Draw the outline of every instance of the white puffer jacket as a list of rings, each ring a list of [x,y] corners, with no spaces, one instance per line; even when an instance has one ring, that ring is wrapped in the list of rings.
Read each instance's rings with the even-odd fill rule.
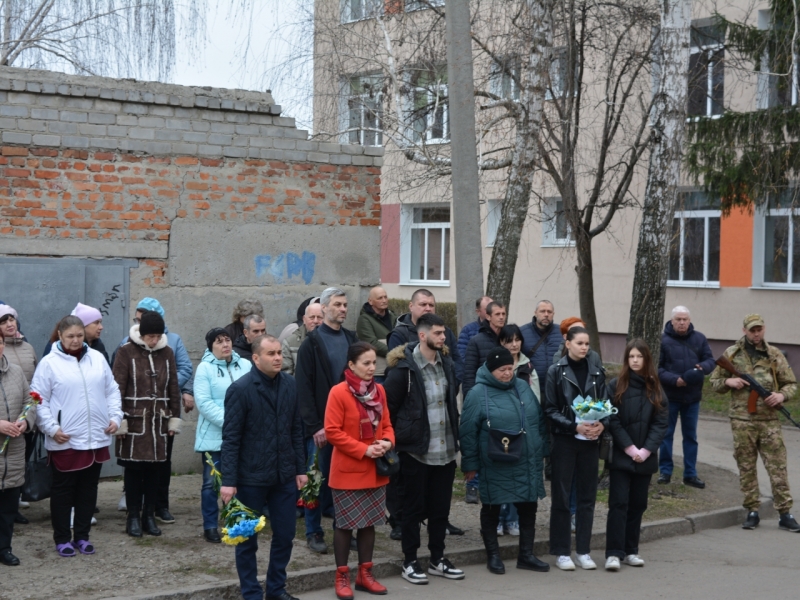
[[[44,357],[37,367],[30,387],[42,396],[42,402],[37,411],[37,426],[47,434],[45,446],[48,451],[71,449],[82,450],[97,449],[111,445],[112,436],[104,432],[112,420],[118,427],[123,419],[120,391],[109,366],[103,355],[84,344],[85,352],[79,361],[63,351],[57,342],[49,354]],[[52,439],[59,428],[72,437],[66,442],[60,445]]]

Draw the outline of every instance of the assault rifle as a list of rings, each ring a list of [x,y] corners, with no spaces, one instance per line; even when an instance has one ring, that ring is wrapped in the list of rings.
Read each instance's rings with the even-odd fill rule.
[[[765,398],[771,395],[771,392],[767,391],[753,376],[740,372],[726,357],[722,356],[715,361],[717,365],[728,371],[732,376],[737,377],[745,381],[750,388],[750,394],[748,398],[748,413],[752,414],[757,412],[756,404],[759,397]],[[789,412],[782,404],[778,409],[791,423],[800,429],[800,423],[794,420]]]

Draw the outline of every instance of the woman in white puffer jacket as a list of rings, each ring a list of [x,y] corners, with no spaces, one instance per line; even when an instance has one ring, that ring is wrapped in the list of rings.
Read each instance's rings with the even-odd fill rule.
[[[92,516],[97,498],[97,487],[102,463],[110,460],[109,446],[122,418],[120,391],[106,360],[100,353],[88,347],[84,340],[84,325],[78,317],[68,316],[61,320],[58,326],[59,340],[37,367],[30,387],[41,395],[42,403],[37,412],[37,426],[47,435],[45,446],[48,451],[52,473],[50,506],[56,549],[61,557],[75,556],[76,551],[92,555],[96,550],[89,540]],[[70,531],[70,514],[74,506],[74,539]]]

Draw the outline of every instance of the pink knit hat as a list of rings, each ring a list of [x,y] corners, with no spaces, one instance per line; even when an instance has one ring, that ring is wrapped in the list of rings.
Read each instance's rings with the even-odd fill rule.
[[[79,303],[71,313],[71,315],[76,316],[83,322],[84,326],[88,326],[90,324],[102,319],[103,317],[99,310],[93,307]]]

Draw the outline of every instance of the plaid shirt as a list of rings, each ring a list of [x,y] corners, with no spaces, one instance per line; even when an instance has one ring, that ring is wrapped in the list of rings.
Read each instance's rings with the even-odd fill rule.
[[[431,363],[422,355],[419,344],[412,352],[414,359],[422,374],[427,403],[427,412],[430,430],[430,439],[428,451],[424,455],[410,454],[417,460],[428,465],[440,466],[448,464],[455,460],[455,443],[448,417],[446,404],[448,389],[448,383],[441,356],[437,351],[435,363]]]

